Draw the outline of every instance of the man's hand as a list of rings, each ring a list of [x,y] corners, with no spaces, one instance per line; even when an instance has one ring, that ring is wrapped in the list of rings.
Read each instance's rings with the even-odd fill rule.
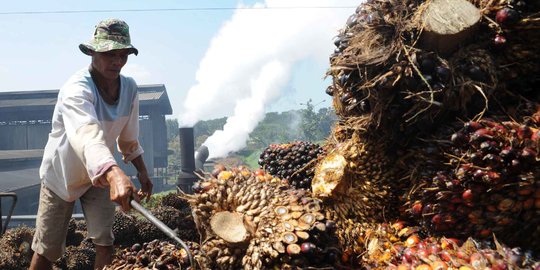
[[[114,165],[107,170],[105,174],[106,179],[110,186],[110,200],[117,203],[121,206],[123,211],[126,212],[131,209],[130,202],[131,199],[137,199],[136,189],[132,182],[118,166]]]
[[[146,198],[147,202],[149,200],[152,194],[153,184],[148,175],[146,172],[141,172],[143,173],[138,173],[137,176],[141,185],[141,190],[139,190],[138,194],[141,199],[142,199]]]

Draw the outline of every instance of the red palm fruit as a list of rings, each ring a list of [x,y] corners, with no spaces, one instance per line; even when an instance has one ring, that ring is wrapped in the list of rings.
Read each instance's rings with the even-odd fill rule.
[[[443,238],[441,241],[441,248],[444,249],[455,249],[460,246],[460,242],[458,239],[454,238]]]
[[[475,141],[479,140],[492,139],[493,137],[493,133],[491,130],[484,128],[482,128],[477,130],[472,134],[471,139],[471,140]]]
[[[422,211],[422,203],[418,201],[416,202],[415,202],[411,208],[411,212],[414,216],[418,216],[421,215]]]
[[[471,121],[464,124],[464,127],[467,132],[473,132],[481,128],[483,128],[482,124],[478,123],[480,122],[473,121]]]
[[[519,13],[515,10],[511,8],[505,7],[497,12],[496,15],[496,21],[499,23],[513,23],[518,21],[520,16],[519,17]]]
[[[490,237],[492,233],[493,232],[489,229],[482,229],[479,233],[480,236],[484,238]]]
[[[429,243],[428,250],[431,253],[429,254],[437,255],[441,250],[440,246],[438,244],[434,243],[430,244]]]
[[[532,134],[532,130],[528,126],[522,125],[517,130],[517,134],[519,139],[524,140],[524,139],[528,139],[530,138]]]
[[[472,200],[474,196],[473,195],[473,191],[470,189],[465,190],[462,194],[462,196],[463,200],[467,201],[471,201]]]
[[[451,254],[451,253],[446,250],[444,250],[440,252],[440,256],[444,261],[451,262],[453,259],[452,255]]]
[[[456,253],[456,256],[459,258],[468,262],[470,260],[470,256],[469,255],[468,256],[466,252],[462,250],[458,250]]]
[[[416,248],[412,247],[408,247],[410,248],[406,248],[403,253],[403,257],[407,262],[411,262],[415,259],[416,255]]]
[[[413,247],[417,245],[420,241],[419,235],[413,234],[406,239],[405,244],[408,247]]]
[[[442,218],[441,214],[435,214],[431,219],[431,223],[435,224],[433,225],[437,225],[441,224]]]

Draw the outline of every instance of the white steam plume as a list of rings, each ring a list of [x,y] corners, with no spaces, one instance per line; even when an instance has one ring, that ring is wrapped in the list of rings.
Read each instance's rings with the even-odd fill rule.
[[[209,158],[226,156],[230,152],[244,147],[250,133],[256,127],[257,123],[263,119],[265,115],[265,105],[278,97],[279,90],[289,79],[288,74],[290,73],[289,64],[273,61],[262,66],[259,76],[251,82],[251,89],[250,96],[244,99],[238,101],[235,107],[234,115],[228,118],[223,130],[218,130],[203,143],[208,147],[210,153]]]
[[[190,88],[184,103],[184,111],[180,117],[180,126],[192,126],[199,120],[215,118],[233,114],[227,121],[223,131],[215,132],[204,144],[209,147],[210,158],[224,156],[245,146],[249,134],[263,117],[267,106],[272,102],[278,99],[282,88],[288,83],[291,69],[296,62],[309,58],[326,63],[333,48],[332,39],[344,24],[348,16],[354,12],[354,7],[359,4],[359,0],[297,0],[293,1],[275,0],[267,0],[262,3],[256,3],[253,7],[260,8],[269,7],[278,9],[237,10],[229,21],[225,23],[213,40],[200,65],[196,75],[197,84]],[[317,7],[351,6],[350,9],[316,8]],[[313,7],[304,9],[285,7]],[[320,78],[325,74],[321,74],[316,78]]]

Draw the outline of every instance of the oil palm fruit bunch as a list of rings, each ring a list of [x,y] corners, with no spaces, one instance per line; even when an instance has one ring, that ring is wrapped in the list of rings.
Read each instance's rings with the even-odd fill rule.
[[[57,267],[61,269],[72,270],[90,270],[94,269],[94,263],[96,254],[94,249],[82,248],[75,246],[67,246],[65,252],[60,259],[59,259],[53,264]]]
[[[0,237],[0,269],[26,269],[30,266],[30,262],[33,252],[31,248],[32,241],[35,229],[24,226],[20,226],[20,227],[9,229]]]
[[[168,206],[160,206],[149,209],[152,214],[166,225],[172,229],[176,229],[182,221],[183,219],[188,217],[183,216],[180,211],[172,207]],[[142,218],[138,218],[136,222],[138,230],[139,239],[136,239],[140,242],[149,242],[156,239],[166,239],[168,238],[159,228],[149,221]]]
[[[337,240],[334,234],[334,228],[327,228],[325,216],[321,211],[320,201],[312,197],[309,191],[302,189],[294,189],[282,181],[267,175],[256,175],[247,168],[240,167],[229,170],[223,170],[215,177],[209,176],[199,182],[194,194],[182,194],[183,198],[188,200],[192,208],[196,225],[203,240],[200,249],[203,263],[210,269],[266,269],[294,267],[313,267],[333,265],[338,254],[335,248]]]
[[[128,245],[129,246],[133,244],[139,240],[138,233],[136,218],[119,210],[116,210],[112,229],[115,240],[115,244],[118,245],[124,246]]]
[[[186,210],[184,209],[189,209],[189,205],[187,201],[181,199],[177,192],[173,192],[168,194],[161,198],[161,205],[164,206],[169,206],[181,211]]]
[[[297,188],[302,188],[306,189],[310,187],[312,178],[314,173],[314,163],[324,151],[319,145],[310,142],[298,141],[282,144],[272,144],[263,150],[260,156],[258,163],[260,167],[272,175],[281,179],[287,180],[289,184]]]
[[[312,184],[313,195],[323,200],[327,217],[337,222],[339,227],[341,222],[351,218],[355,222],[381,222],[393,215],[397,208],[396,198],[393,193],[395,189],[400,189],[400,181],[396,178],[389,157],[385,154],[386,142],[369,137],[364,128],[365,117],[351,118],[346,121],[342,121],[336,124],[332,136],[327,143],[328,152],[317,165],[315,174]]]
[[[539,251],[540,247],[540,198],[540,171],[539,167],[540,133],[535,125],[528,125],[510,121],[485,120],[466,122],[462,129],[454,133],[450,139],[452,145],[447,149],[448,157],[447,163],[451,169],[443,170],[422,181],[415,186],[407,203],[407,213],[414,219],[418,220],[431,231],[453,237],[464,238],[471,236],[481,238],[495,234],[500,241],[508,245],[521,247]]]
[[[86,230],[82,230],[82,231],[77,228],[77,220],[72,218],[69,222],[68,227],[68,231],[66,237],[66,246],[77,246],[86,238],[87,234]]]
[[[188,202],[180,197],[178,193],[174,192],[166,195],[161,199],[161,205],[167,207],[171,207],[178,210],[176,220],[173,225],[177,229],[177,233],[179,238],[187,241],[195,241],[199,240],[199,236],[194,224],[190,206]]]
[[[114,259],[111,265],[105,268],[109,270],[116,269],[154,269],[158,270],[179,269],[185,269],[189,264],[188,256],[185,250],[177,247],[175,245],[164,241],[155,240],[142,244],[134,244],[133,246],[125,248],[118,253]],[[193,247],[194,247],[194,243],[187,243]]]

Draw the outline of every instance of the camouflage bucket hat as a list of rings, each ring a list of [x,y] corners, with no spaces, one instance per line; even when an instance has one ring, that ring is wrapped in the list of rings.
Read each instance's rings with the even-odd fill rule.
[[[94,32],[93,39],[86,43],[79,44],[79,48],[84,54],[91,55],[91,51],[100,52],[105,52],[118,49],[130,49],[130,53],[138,55],[138,51],[131,43],[129,31],[129,26],[124,21],[116,19],[106,19],[97,24]]]

